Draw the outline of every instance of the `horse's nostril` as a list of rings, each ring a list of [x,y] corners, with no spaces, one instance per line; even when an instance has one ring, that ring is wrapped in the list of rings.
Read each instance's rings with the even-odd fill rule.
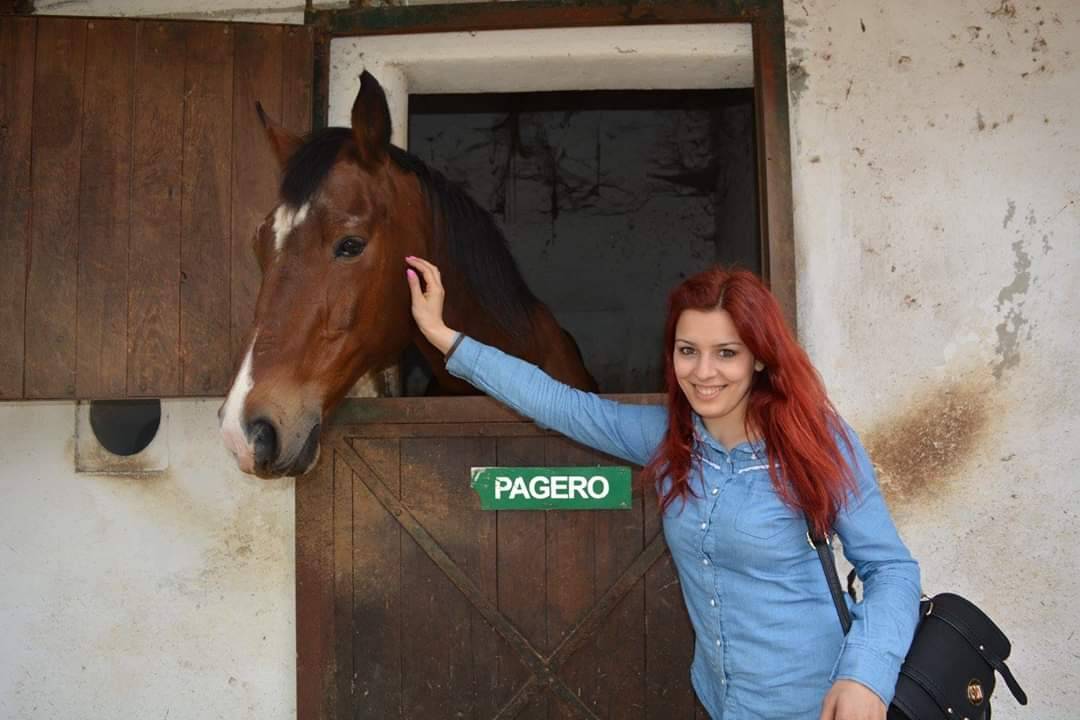
[[[276,433],[273,427],[268,421],[261,419],[253,422],[248,429],[248,436],[252,445],[254,458],[256,466],[267,467],[273,463],[278,453],[278,445]]]

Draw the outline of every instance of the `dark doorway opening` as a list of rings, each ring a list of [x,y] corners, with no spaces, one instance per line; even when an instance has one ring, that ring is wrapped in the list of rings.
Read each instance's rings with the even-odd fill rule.
[[[759,223],[753,89],[699,91],[607,91],[457,95],[412,95],[409,107],[409,150],[462,186],[496,218],[531,288],[574,336],[602,392],[617,393],[662,391],[662,331],[667,293],[680,279],[714,264],[737,265],[761,274],[762,254]],[[411,356],[403,362],[406,394],[422,394],[427,380]]]

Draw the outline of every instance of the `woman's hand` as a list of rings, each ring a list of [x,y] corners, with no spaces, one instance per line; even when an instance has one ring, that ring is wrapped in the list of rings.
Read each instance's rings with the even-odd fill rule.
[[[886,720],[887,709],[879,697],[868,688],[852,680],[841,679],[836,681],[824,699],[820,720]]]
[[[438,268],[431,263],[418,257],[409,256],[404,259],[411,267],[406,271],[411,297],[411,310],[418,327],[428,341],[445,356],[452,344],[457,333],[446,326],[442,317],[445,294]],[[424,287],[422,290],[418,274],[423,276]]]

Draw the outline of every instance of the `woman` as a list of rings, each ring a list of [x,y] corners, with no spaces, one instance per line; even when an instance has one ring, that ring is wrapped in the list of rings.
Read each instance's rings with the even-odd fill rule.
[[[407,273],[415,321],[427,340],[447,357],[447,369],[513,409],[588,446],[641,465],[659,493],[665,537],[675,563],[697,641],[690,676],[699,699],[714,719],[883,720],[918,619],[919,568],[898,536],[877,485],[870,460],[852,430],[841,421],[807,357],[784,322],[776,299],[753,274],[712,269],[691,277],[672,291],[665,331],[667,407],[620,404],[558,383],[535,367],[448,329],[442,318],[444,291],[438,269],[423,259],[409,257]],[[852,607],[853,627],[844,637],[817,554],[807,541],[807,520],[821,533],[836,533],[863,583],[865,599]]]

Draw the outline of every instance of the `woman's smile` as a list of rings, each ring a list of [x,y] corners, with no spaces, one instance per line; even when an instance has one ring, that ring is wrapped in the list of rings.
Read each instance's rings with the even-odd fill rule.
[[[721,391],[725,389],[728,385],[715,385],[693,384],[693,387],[697,396],[704,400],[709,400],[714,399],[719,395]]]

